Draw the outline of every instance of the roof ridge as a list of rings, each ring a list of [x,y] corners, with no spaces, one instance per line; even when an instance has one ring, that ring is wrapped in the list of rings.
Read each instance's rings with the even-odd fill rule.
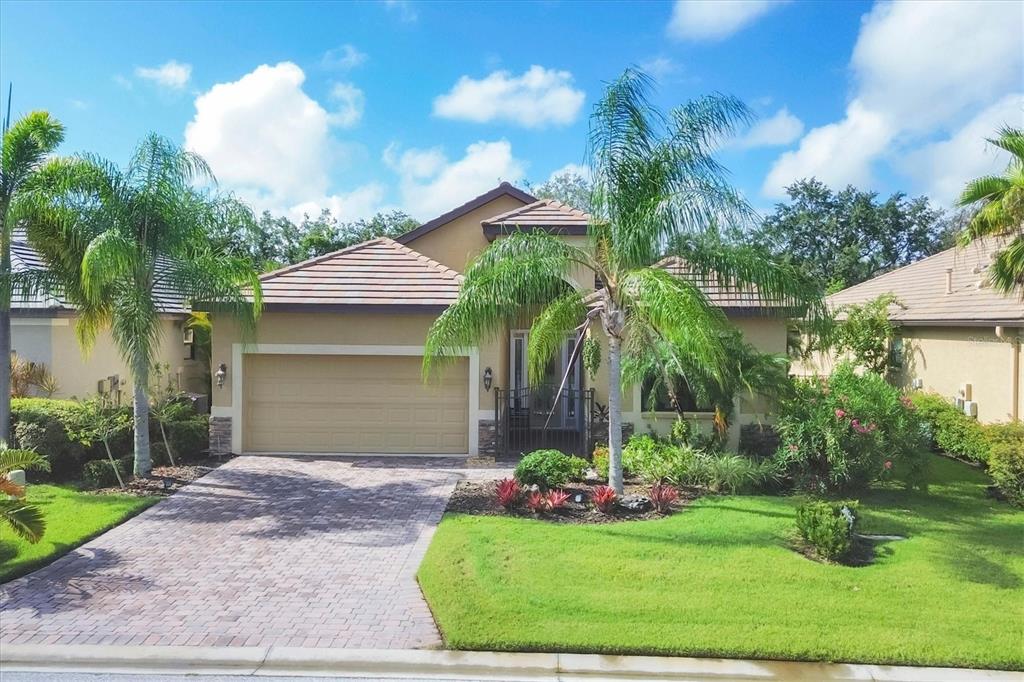
[[[506,181],[504,181],[495,187],[444,213],[395,238],[399,243],[404,244],[436,229],[504,195],[508,195],[518,199],[526,204],[534,203],[539,199]]]
[[[378,237],[355,244],[327,253],[297,262],[259,275],[260,280],[294,271],[294,270],[318,263],[333,257],[357,250],[374,243],[379,242],[386,238],[382,237]]]

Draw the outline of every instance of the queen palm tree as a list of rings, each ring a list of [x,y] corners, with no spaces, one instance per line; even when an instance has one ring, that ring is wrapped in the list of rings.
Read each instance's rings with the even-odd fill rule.
[[[238,201],[196,188],[196,184],[215,181],[204,159],[152,134],[140,143],[124,171],[94,156],[55,159],[42,168],[39,189],[27,197],[21,208],[29,229],[29,238],[60,282],[64,295],[80,310],[76,330],[82,348],[90,349],[100,331],[108,328],[132,374],[134,418],[134,474],[142,477],[150,474],[148,385],[160,331],[161,293],[174,292],[189,302],[200,302],[235,313],[247,330],[252,328],[259,313],[261,298],[258,276],[247,261],[227,256],[211,247],[213,233],[223,234],[229,222],[246,218]]]
[[[719,143],[750,117],[743,104],[730,96],[705,96],[663,115],[649,104],[650,78],[632,68],[610,84],[591,117],[588,157],[594,183],[588,245],[580,248],[544,232],[516,233],[493,243],[468,266],[459,297],[432,325],[425,345],[424,374],[463,348],[497,336],[516,320],[533,318],[528,344],[529,374],[536,380],[567,337],[598,320],[608,341],[609,485],[622,493],[621,440],[622,358],[641,354],[643,346],[655,338],[698,359],[710,377],[725,377],[729,358],[722,334],[728,326],[723,312],[709,301],[699,282],[711,278],[728,287],[756,286],[764,300],[821,307],[818,289],[794,268],[774,263],[753,250],[709,241],[703,231],[710,225],[743,222],[754,213],[726,180],[726,171],[712,156]],[[679,256],[688,264],[690,276],[676,276],[654,265],[665,255]],[[566,284],[571,272],[590,271],[601,288],[579,290]]]
[[[6,477],[14,470],[50,470],[49,460],[33,451],[7,448],[6,443],[0,440],[0,518],[15,534],[32,543],[38,542],[45,530],[45,522],[41,509],[24,501],[25,490],[23,486],[15,484]]]
[[[30,185],[35,173],[63,140],[64,127],[45,111],[35,111],[25,116],[4,130],[0,152],[0,440],[9,441],[10,419],[11,327],[10,318],[12,295],[20,290],[25,294],[39,283],[30,280],[32,273],[12,273],[11,250],[12,231],[16,222],[11,213],[11,208],[19,194]]]
[[[984,236],[995,235],[1008,237],[1009,241],[997,255],[990,269],[990,275],[994,288],[1007,294],[1017,289],[1024,298],[1024,129],[1005,127],[1000,130],[997,138],[987,141],[1010,154],[1010,162],[1002,175],[981,177],[969,182],[960,196],[958,203],[962,207],[973,206],[979,207],[960,235],[959,242],[963,247],[975,239]]]

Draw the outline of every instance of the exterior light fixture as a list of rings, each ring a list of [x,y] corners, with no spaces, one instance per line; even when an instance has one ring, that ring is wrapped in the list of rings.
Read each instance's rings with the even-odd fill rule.
[[[215,377],[218,388],[222,388],[224,384],[227,374],[227,367],[225,363],[220,363],[215,373]]]
[[[491,367],[487,367],[483,374],[483,383],[485,390],[489,392],[492,386],[493,377],[493,373]]]

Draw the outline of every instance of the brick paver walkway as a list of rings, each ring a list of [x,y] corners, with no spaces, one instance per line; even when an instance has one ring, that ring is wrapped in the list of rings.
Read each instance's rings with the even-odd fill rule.
[[[414,576],[455,482],[461,477],[491,477],[505,474],[494,470],[459,470],[441,460],[391,459],[320,459],[248,456],[236,458],[166,500],[36,572],[0,587],[0,641],[24,643],[197,645],[215,646],[272,645],[361,648],[419,648],[440,646],[439,635]]]

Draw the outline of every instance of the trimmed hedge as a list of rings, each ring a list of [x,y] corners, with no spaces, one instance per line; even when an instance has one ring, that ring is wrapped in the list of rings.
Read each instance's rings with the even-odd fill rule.
[[[990,446],[988,465],[989,472],[995,483],[1006,499],[1015,504],[1024,506],[1024,422],[996,424],[986,426],[986,433]]]
[[[955,456],[983,464],[988,461],[990,446],[985,434],[985,427],[975,419],[962,413],[946,398],[936,393],[926,392],[915,392],[910,394],[910,399],[918,414],[929,426],[934,447]]]
[[[106,459],[87,461],[82,468],[82,483],[89,488],[101,488],[118,486],[118,480],[110,461]],[[126,467],[124,460],[114,460],[125,482],[129,477],[131,472],[130,467]]]

